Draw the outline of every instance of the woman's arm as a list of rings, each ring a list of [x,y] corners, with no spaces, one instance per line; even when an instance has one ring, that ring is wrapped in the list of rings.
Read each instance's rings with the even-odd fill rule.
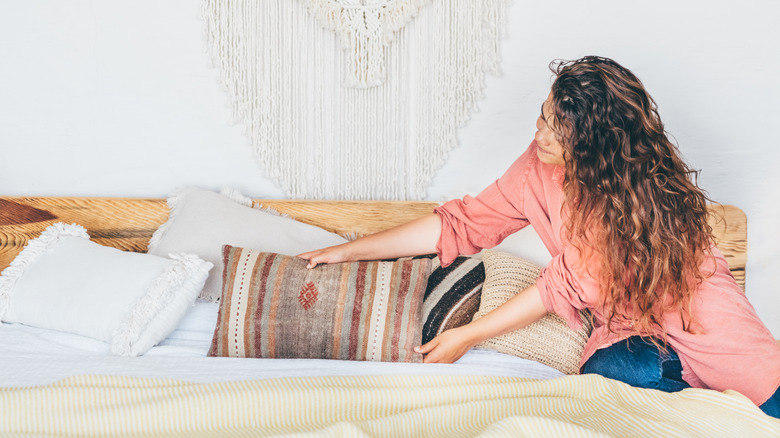
[[[336,263],[348,261],[389,259],[401,257],[435,253],[438,240],[441,233],[441,221],[436,213],[428,215],[393,228],[339,245],[308,252],[297,256],[309,260],[308,268],[312,268],[321,263]]]
[[[424,363],[451,363],[457,360],[475,345],[483,341],[524,327],[542,318],[548,313],[542,301],[539,288],[535,284],[525,289],[497,308],[480,318],[466,325],[446,331],[420,347],[415,348],[416,352],[425,354]]]
[[[523,212],[518,210],[528,168],[537,155],[535,146],[527,149],[510,167],[501,178],[474,197],[467,196],[462,199],[455,199],[437,208],[437,212],[391,229],[344,244],[304,253],[298,256],[309,260],[310,269],[321,263],[335,263],[349,261],[386,259],[434,253],[438,252],[444,267],[460,254],[475,254],[483,248],[495,247],[504,237],[530,224]]]

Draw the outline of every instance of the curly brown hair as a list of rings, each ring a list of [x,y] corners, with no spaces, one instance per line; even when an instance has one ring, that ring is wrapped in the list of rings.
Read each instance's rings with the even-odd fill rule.
[[[550,66],[556,77],[552,87],[551,107],[554,131],[564,149],[565,171],[564,192],[566,209],[577,214],[569,214],[565,225],[567,237],[586,259],[595,254],[607,324],[612,331],[612,321],[629,323],[639,335],[666,338],[663,315],[669,311],[678,312],[686,331],[697,332],[691,306],[694,293],[701,281],[712,273],[703,273],[700,268],[704,260],[711,253],[712,229],[707,223],[709,196],[696,184],[698,172],[688,167],[668,137],[654,101],[634,74],[611,59],[590,56],[572,61],[553,61]]]

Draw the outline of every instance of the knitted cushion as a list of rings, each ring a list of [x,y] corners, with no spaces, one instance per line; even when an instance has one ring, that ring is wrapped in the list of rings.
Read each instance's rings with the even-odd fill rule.
[[[577,374],[584,347],[590,335],[592,324],[588,313],[581,310],[580,315],[584,326],[578,330],[572,330],[563,318],[553,314],[549,314],[540,320],[524,328],[488,340],[478,344],[476,348],[489,349],[537,361],[557,369],[566,374]],[[483,287],[480,308],[473,318],[476,320],[507,301],[516,294],[535,283],[541,271],[540,267],[527,261],[499,251],[487,250],[482,253],[485,270],[485,281]]]
[[[422,340],[423,344],[428,342],[445,330],[461,326],[470,322],[479,307],[481,292],[485,274],[482,260],[475,258],[462,256],[457,258],[447,268],[441,267],[438,257],[432,258],[432,271],[428,281],[423,308],[423,327]]]
[[[428,259],[405,260],[392,262],[351,262],[321,265],[313,269],[306,268],[308,261],[300,258],[224,245],[223,250],[223,290],[217,324],[209,356],[280,358],[306,358],[406,362],[421,362],[423,357],[412,349],[421,343],[422,303],[431,263]]]

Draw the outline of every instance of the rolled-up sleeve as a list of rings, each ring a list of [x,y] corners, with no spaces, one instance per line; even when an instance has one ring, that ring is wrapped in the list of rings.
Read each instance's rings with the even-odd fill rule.
[[[475,197],[468,196],[450,201],[435,209],[442,221],[442,230],[437,246],[437,252],[443,266],[449,265],[458,255],[478,253],[481,249],[495,247],[508,236],[529,224],[523,211],[523,193],[528,164],[528,151],[514,162],[504,175],[485,189]]]
[[[594,301],[598,299],[599,293],[599,285],[597,280],[593,277],[592,272],[582,266],[578,251],[569,244],[562,252],[553,258],[540,274],[537,283],[543,303],[548,312],[554,313],[566,320],[569,326],[575,330],[581,328],[582,322],[579,314],[580,310],[591,307]]]

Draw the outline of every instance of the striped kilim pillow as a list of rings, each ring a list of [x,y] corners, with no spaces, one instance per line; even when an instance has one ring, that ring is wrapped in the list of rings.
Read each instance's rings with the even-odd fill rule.
[[[485,273],[482,260],[473,257],[459,256],[448,267],[441,267],[438,257],[432,258],[432,271],[429,278],[423,306],[423,327],[422,342],[426,343],[446,330],[470,323],[474,315],[479,309],[481,294]]]
[[[415,259],[390,262],[351,262],[321,265],[309,270],[304,259],[225,245],[223,249],[224,266],[222,295],[217,325],[209,355],[214,356],[271,358],[312,358],[404,362],[422,362],[422,355],[413,352],[413,347],[421,344],[423,299],[431,264],[430,259]]]

